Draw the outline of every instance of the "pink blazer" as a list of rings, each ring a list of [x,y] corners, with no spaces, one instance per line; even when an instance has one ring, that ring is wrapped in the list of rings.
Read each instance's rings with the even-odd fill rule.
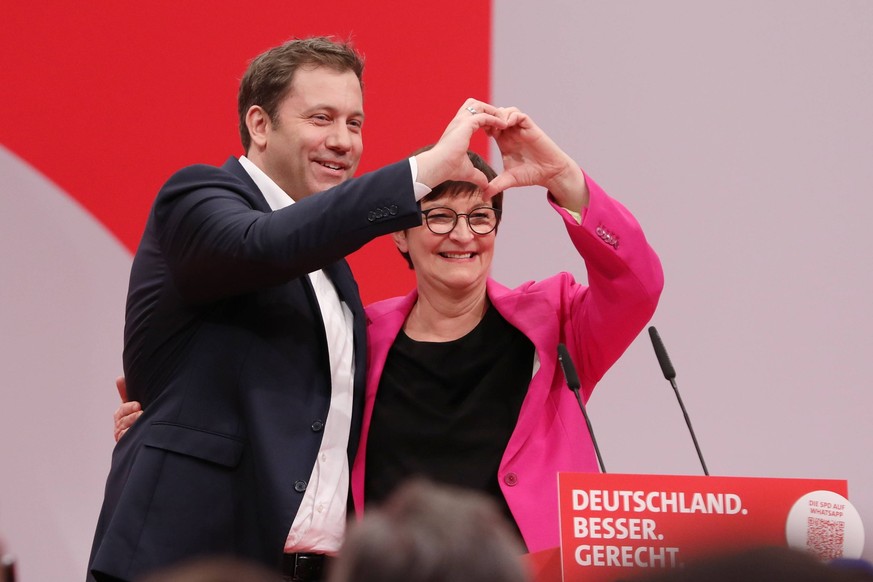
[[[557,343],[564,343],[577,366],[586,401],[597,382],[626,349],[653,315],[663,286],[663,274],[658,257],[647,242],[636,220],[622,205],[613,200],[586,176],[591,199],[580,226],[571,215],[551,202],[562,217],[570,237],[586,264],[589,286],[580,284],[566,271],[539,282],[528,282],[511,290],[489,279],[486,292],[495,309],[534,343],[539,364],[521,408],[518,422],[504,453],[498,471],[499,484],[530,552],[559,546],[556,471],[599,472],[594,450],[575,397],[566,385],[557,357]],[[382,301],[368,307],[368,374],[361,442],[353,465],[351,487],[357,515],[363,513],[367,438],[380,377],[390,348],[416,300],[417,290],[405,296]]]

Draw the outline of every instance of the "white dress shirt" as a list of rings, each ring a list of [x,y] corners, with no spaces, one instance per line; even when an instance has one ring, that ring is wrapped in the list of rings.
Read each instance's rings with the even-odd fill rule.
[[[354,377],[353,317],[349,308],[341,301],[334,285],[321,269],[308,274],[320,307],[328,344],[332,386],[329,411],[320,448],[302,501],[286,540],[284,551],[288,553],[301,552],[335,553],[340,547],[345,529],[349,479],[348,447],[352,408]],[[243,156],[238,159],[258,187],[273,211],[292,205],[295,201],[250,160]]]
[[[349,481],[348,447],[352,410],[354,382],[353,316],[347,305],[341,301],[334,285],[321,269],[309,274],[323,318],[328,345],[332,381],[330,407],[320,448],[301,504],[289,531],[284,548],[285,553],[310,552],[333,554],[339,550],[345,529]],[[245,156],[240,156],[239,162],[258,187],[272,210],[278,210],[294,204],[294,200],[288,195],[266,174]],[[415,157],[409,158],[416,201],[420,200],[432,190],[425,185],[417,182],[417,165]]]

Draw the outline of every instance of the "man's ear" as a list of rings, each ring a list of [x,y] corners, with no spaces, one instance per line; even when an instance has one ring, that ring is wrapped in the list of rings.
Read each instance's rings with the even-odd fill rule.
[[[392,237],[398,250],[403,253],[408,253],[408,246],[406,234],[405,230],[392,233]]]
[[[246,124],[251,139],[251,143],[261,148],[265,148],[268,130],[271,126],[271,121],[265,110],[261,107],[257,105],[252,105],[246,113]]]

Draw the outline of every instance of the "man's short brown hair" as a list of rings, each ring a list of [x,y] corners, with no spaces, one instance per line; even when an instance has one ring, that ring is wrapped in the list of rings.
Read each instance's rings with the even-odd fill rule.
[[[244,150],[247,154],[252,141],[246,123],[247,112],[252,106],[257,105],[264,109],[271,121],[275,123],[279,106],[291,89],[294,75],[299,67],[325,67],[340,72],[353,71],[363,86],[362,77],[364,66],[364,59],[351,45],[349,41],[338,41],[328,37],[321,36],[302,39],[293,39],[266,51],[251,61],[240,83],[238,98],[239,132]]]

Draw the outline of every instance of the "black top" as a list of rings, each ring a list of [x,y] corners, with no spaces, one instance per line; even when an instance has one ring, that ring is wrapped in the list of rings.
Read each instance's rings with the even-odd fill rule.
[[[495,308],[489,307],[482,321],[464,337],[450,342],[421,342],[412,340],[401,330],[389,352],[378,390],[368,439],[365,496],[368,503],[383,501],[406,477],[417,475],[436,481],[478,490],[491,496],[512,519],[498,483],[497,472],[501,458],[514,428],[531,379],[534,348],[530,340],[505,320]]]

